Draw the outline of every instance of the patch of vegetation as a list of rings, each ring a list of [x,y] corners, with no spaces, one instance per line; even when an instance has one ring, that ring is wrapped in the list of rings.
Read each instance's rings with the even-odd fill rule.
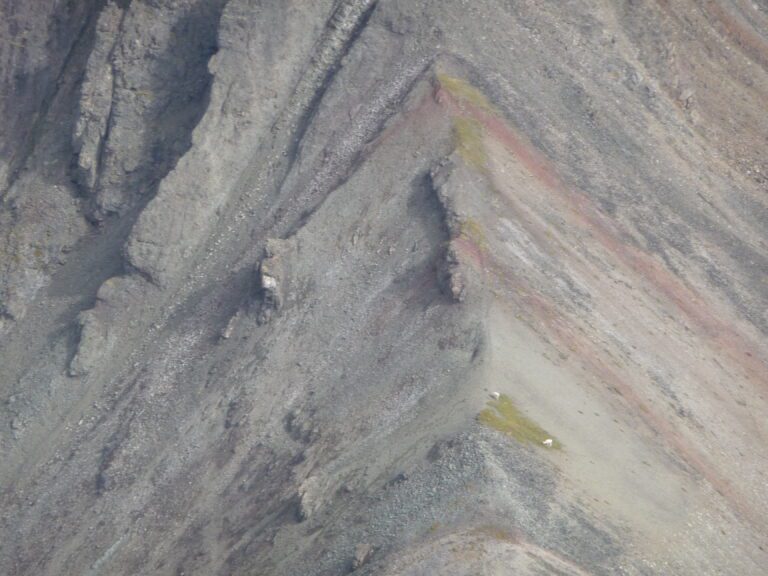
[[[460,235],[474,243],[474,244],[485,251],[488,247],[487,237],[481,224],[475,218],[466,218],[460,222]]]
[[[0,264],[10,266],[21,264],[21,259],[18,248],[20,242],[15,230],[12,229],[9,234],[0,240]],[[1,227],[4,223],[0,223]]]
[[[495,113],[495,109],[484,94],[465,80],[442,73],[437,73],[437,79],[441,86],[455,98],[491,113]]]
[[[484,536],[492,538],[499,541],[504,541],[512,543],[517,543],[518,540],[513,533],[506,529],[493,525],[486,525],[477,529],[476,532]]]
[[[38,265],[44,265],[44,254],[43,249],[39,246],[34,246],[33,251],[34,257]]]
[[[442,88],[453,97],[462,111],[453,118],[453,130],[454,142],[456,149],[467,164],[484,171],[487,163],[487,154],[483,141],[484,133],[482,124],[467,106],[493,114],[497,114],[496,110],[483,93],[465,80],[442,73],[437,73],[436,78]]]
[[[471,118],[461,117],[453,118],[453,132],[454,142],[456,149],[467,164],[480,169],[485,169],[487,157],[483,141],[483,129],[479,122]]]
[[[552,438],[553,442],[550,449],[562,449],[562,444],[555,439],[537,424],[528,418],[517,408],[509,397],[502,394],[498,399],[490,400],[486,409],[482,410],[478,416],[478,421],[513,438],[521,443],[530,443],[542,447],[545,439]]]

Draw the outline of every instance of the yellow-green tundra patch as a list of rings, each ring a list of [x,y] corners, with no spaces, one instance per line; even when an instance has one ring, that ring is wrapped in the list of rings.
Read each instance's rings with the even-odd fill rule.
[[[483,93],[468,82],[462,79],[442,73],[437,73],[437,79],[441,86],[456,99],[475,106],[491,113],[496,113],[495,109]]]
[[[453,134],[455,146],[458,152],[467,164],[479,169],[485,169],[487,157],[483,140],[483,129],[479,122],[471,118],[461,117],[457,117],[453,119]]]
[[[488,407],[481,411],[478,416],[478,421],[513,438],[521,443],[531,443],[542,447],[545,440],[552,439],[551,449],[562,449],[562,444],[555,439],[537,424],[528,418],[517,408],[509,397],[502,394],[498,399],[488,401]]]
[[[469,240],[482,250],[487,250],[488,246],[487,238],[484,230],[479,221],[474,218],[469,217],[461,221],[460,226],[460,236]]]

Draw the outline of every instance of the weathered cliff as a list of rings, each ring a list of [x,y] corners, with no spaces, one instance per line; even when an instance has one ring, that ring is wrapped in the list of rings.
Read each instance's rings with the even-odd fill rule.
[[[768,562],[768,311],[768,5],[742,0],[655,2],[448,0],[120,0],[2,0],[0,11],[0,574],[388,574],[761,574]]]

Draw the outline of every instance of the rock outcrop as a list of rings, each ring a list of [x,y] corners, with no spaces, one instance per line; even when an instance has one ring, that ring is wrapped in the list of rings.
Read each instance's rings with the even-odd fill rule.
[[[73,2],[5,1],[0,8],[0,557],[0,575],[257,574],[289,576],[463,574],[759,574],[768,563],[763,536],[768,530],[767,470],[768,260],[765,136],[768,132],[768,13],[761,3],[736,0],[658,2],[447,0],[85,0]]]
[[[258,321],[260,325],[268,322],[274,313],[278,312],[284,303],[287,280],[286,276],[287,272],[285,259],[289,257],[290,246],[288,242],[274,239],[269,239],[264,250],[264,256],[259,264],[257,274],[258,291],[257,295]]]

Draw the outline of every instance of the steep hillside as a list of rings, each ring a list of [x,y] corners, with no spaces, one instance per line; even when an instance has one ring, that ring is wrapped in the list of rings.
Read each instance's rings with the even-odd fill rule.
[[[0,573],[12,575],[312,575],[765,574],[768,552],[768,4],[744,0],[693,1],[300,0],[0,0],[0,524]]]

